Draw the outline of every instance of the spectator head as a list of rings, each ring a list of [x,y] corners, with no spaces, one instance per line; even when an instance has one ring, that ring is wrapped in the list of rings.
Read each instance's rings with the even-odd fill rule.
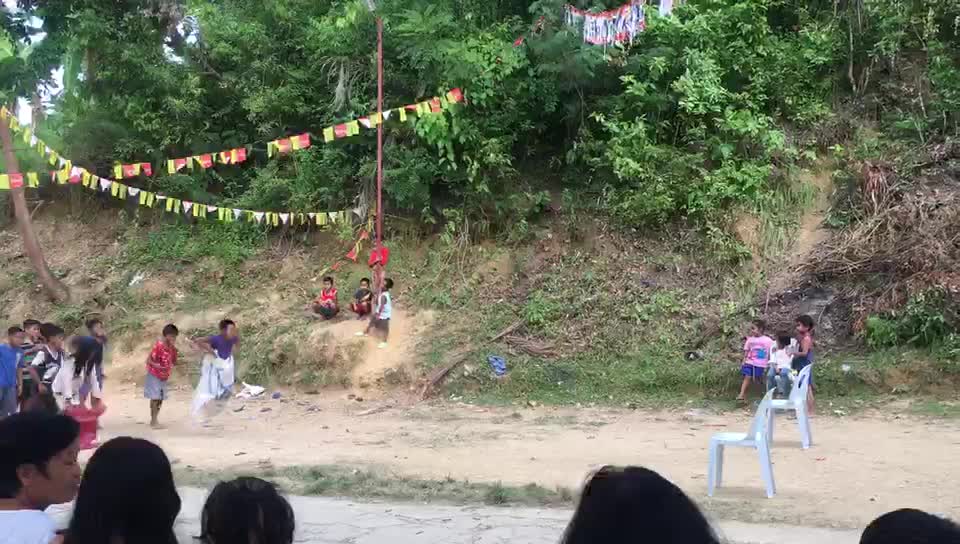
[[[36,412],[27,412],[17,414],[0,421],[0,499],[14,499],[26,509],[44,509],[52,504],[66,503],[72,500],[76,495],[81,475],[81,468],[77,461],[79,428],[78,423],[68,416]]]
[[[23,323],[22,327],[25,332],[31,339],[35,341],[39,339],[41,334],[41,324],[39,321],[32,319],[26,319]]]
[[[803,315],[799,315],[796,319],[796,326],[797,332],[801,334],[805,334],[813,331],[815,325],[813,320],[811,316],[805,314]]]
[[[780,349],[784,349],[790,346],[791,342],[791,337],[787,334],[782,333],[778,335],[777,340],[778,346]]]
[[[230,339],[237,335],[237,328],[236,324],[233,320],[225,319],[220,321],[219,325],[219,329],[221,333],[225,338]]]
[[[388,278],[384,280],[384,291],[388,291],[393,288],[394,284],[393,280],[389,278]]]
[[[325,289],[329,289],[333,287],[334,285],[334,281],[333,277],[329,276],[325,276],[322,281],[323,285]]]
[[[585,486],[578,506],[562,540],[562,544],[623,544],[639,542],[690,544],[715,544],[719,542],[710,524],[694,502],[676,486],[655,472],[641,467],[619,467],[605,466],[595,473]]]
[[[765,333],[766,326],[766,322],[760,319],[756,319],[751,322],[750,331],[750,336],[755,337],[760,336]]]
[[[280,494],[272,483],[253,477],[242,477],[231,481],[218,483],[211,492],[203,508],[201,515],[201,533],[200,540],[205,544],[234,544],[239,543],[262,544],[289,544],[293,542],[295,525],[294,513],[288,501]]]
[[[129,437],[120,437],[111,440],[99,447],[91,458],[83,474],[65,544],[121,542],[127,544],[169,544],[177,542],[173,527],[181,506],[180,498],[176,490],[169,460],[160,447],[146,440]]]
[[[179,329],[173,324],[167,324],[162,331],[162,335],[167,342],[171,345],[175,343],[179,334]]]
[[[8,328],[7,335],[8,333],[8,339],[10,346],[19,348],[24,342],[26,336],[24,331],[21,327],[17,326],[13,326]]]
[[[48,346],[55,350],[59,350],[63,348],[65,332],[61,327],[51,323],[45,323],[40,326],[40,335]]]
[[[370,282],[369,278],[362,278],[360,281],[360,287],[365,289],[369,289],[370,283]]]
[[[103,323],[99,318],[93,318],[86,321],[86,327],[91,335],[97,338],[102,338],[106,337],[105,329]]]
[[[960,526],[949,520],[915,509],[900,509],[882,515],[870,523],[863,532],[860,540],[860,544],[935,544],[960,543]]]

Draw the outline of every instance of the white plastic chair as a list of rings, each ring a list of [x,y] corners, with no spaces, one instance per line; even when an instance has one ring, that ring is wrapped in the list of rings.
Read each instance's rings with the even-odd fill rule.
[[[807,401],[812,373],[813,363],[803,368],[794,382],[788,398],[772,400],[771,405],[771,414],[769,421],[768,437],[772,443],[773,435],[774,418],[777,411],[783,412],[795,411],[801,438],[802,449],[808,449],[812,444],[812,436],[809,415],[807,409]]]
[[[708,496],[713,496],[715,488],[720,487],[722,483],[724,448],[728,446],[752,448],[757,450],[761,468],[761,472],[765,485],[767,497],[772,498],[775,494],[775,486],[768,433],[771,414],[771,401],[775,389],[770,389],[761,401],[748,432],[744,433],[727,432],[714,434],[711,438],[709,452],[708,483]]]

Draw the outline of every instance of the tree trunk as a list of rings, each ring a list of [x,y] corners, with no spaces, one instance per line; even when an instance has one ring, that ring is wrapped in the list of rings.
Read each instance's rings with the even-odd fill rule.
[[[46,262],[40,245],[32,226],[31,217],[26,201],[23,187],[18,188],[11,188],[10,193],[14,208],[15,219],[23,242],[24,251],[45,291],[52,300],[60,302],[65,301],[69,298],[69,291],[66,286],[53,275]],[[19,173],[19,167],[15,156],[9,124],[7,119],[1,119],[0,124],[0,138],[8,173]]]

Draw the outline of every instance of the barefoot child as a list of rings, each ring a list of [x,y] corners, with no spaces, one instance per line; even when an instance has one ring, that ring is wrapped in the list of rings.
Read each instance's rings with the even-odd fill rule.
[[[764,320],[754,320],[750,327],[750,332],[744,344],[744,359],[741,368],[743,379],[739,395],[736,400],[745,402],[747,393],[751,380],[762,383],[771,355],[772,350],[775,345],[775,341],[764,334],[765,324]]]
[[[813,319],[808,315],[801,315],[796,318],[796,328],[799,345],[797,352],[794,357],[792,363],[792,368],[796,373],[814,362],[814,341],[813,337],[814,325]],[[810,373],[810,386],[808,390],[807,404],[808,412],[813,413],[814,405],[814,384],[812,372]]]
[[[360,280],[360,286],[354,295],[354,299],[349,308],[361,319],[370,313],[372,308],[372,302],[373,294],[370,288],[370,281],[367,277]]]
[[[381,336],[381,341],[378,345],[379,350],[386,348],[389,335],[389,326],[392,313],[392,300],[390,290],[393,286],[393,280],[388,278],[384,280],[383,288],[378,299],[377,310],[374,316],[363,333],[356,333],[360,336],[365,336],[370,334],[371,329],[375,329],[379,331]]]
[[[327,276],[323,278],[323,287],[320,294],[315,300],[312,305],[312,311],[321,317],[325,320],[329,320],[336,316],[339,311],[337,290],[334,286],[334,281],[332,277]]]
[[[162,337],[154,346],[146,361],[147,374],[144,387],[144,395],[150,402],[150,427],[159,428],[158,416],[163,402],[167,395],[167,384],[172,368],[177,362],[178,352],[176,348],[176,343],[179,333],[178,328],[172,324],[167,324],[162,331]]]

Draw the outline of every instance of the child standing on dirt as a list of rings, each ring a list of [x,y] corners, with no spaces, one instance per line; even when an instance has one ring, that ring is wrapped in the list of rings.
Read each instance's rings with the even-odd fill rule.
[[[8,344],[0,344],[0,420],[16,413],[18,408],[18,393],[19,379],[21,371],[23,354],[21,347],[25,337],[24,331],[18,325],[8,328]]]
[[[392,311],[392,300],[390,290],[393,286],[393,280],[387,277],[384,281],[382,290],[378,298],[376,312],[373,318],[368,325],[365,332],[357,333],[358,336],[366,336],[370,334],[371,329],[376,329],[381,334],[381,341],[378,345],[379,350],[386,348],[389,335],[389,328]]]
[[[102,392],[104,385],[105,376],[103,371],[104,359],[104,354],[107,342],[107,336],[103,322],[100,319],[94,318],[86,321],[86,326],[90,335],[89,338],[95,341],[95,343],[83,341],[82,344],[91,348],[90,355],[91,353],[93,367],[98,388]],[[91,392],[91,380],[86,380],[80,388],[79,395],[81,405],[85,405],[88,396]]]
[[[35,392],[37,385],[32,379],[29,370],[32,364],[34,358],[43,346],[40,328],[40,322],[32,319],[26,319],[23,323],[23,329],[25,333],[24,343],[20,346],[23,353],[23,357],[21,373],[18,377],[20,383],[18,388],[21,411],[23,411],[30,398]]]
[[[792,361],[792,367],[795,372],[799,372],[804,368],[814,362],[814,340],[813,336],[814,326],[814,320],[808,315],[801,315],[796,318],[796,328],[799,347]],[[808,412],[813,413],[815,404],[814,399],[814,387],[813,374],[811,370],[810,379],[810,386],[808,390],[807,404]]]
[[[236,323],[228,318],[219,322],[220,334],[206,338],[194,339],[195,345],[205,353],[202,363],[201,375],[194,395],[192,413],[196,416],[207,403],[214,400],[226,400],[232,395],[235,378],[235,362],[232,354],[234,347],[240,342],[239,331]]]
[[[144,388],[144,395],[150,402],[150,426],[155,429],[160,427],[158,417],[162,404],[167,396],[167,383],[173,367],[177,363],[178,354],[176,343],[179,333],[178,328],[172,324],[167,324],[162,331],[162,337],[155,345],[148,356],[146,362],[147,373]]]
[[[23,410],[41,410],[53,413],[59,412],[52,388],[53,383],[63,364],[64,354],[65,331],[58,326],[51,323],[41,324],[41,334],[44,342],[42,348],[37,352],[28,369],[32,381],[35,385],[35,390],[24,404]]]
[[[762,320],[754,320],[751,324],[749,333],[743,348],[744,358],[741,368],[743,379],[739,395],[735,400],[744,401],[751,381],[762,383],[770,360],[772,350],[775,345],[774,340],[764,334],[766,323]]]

